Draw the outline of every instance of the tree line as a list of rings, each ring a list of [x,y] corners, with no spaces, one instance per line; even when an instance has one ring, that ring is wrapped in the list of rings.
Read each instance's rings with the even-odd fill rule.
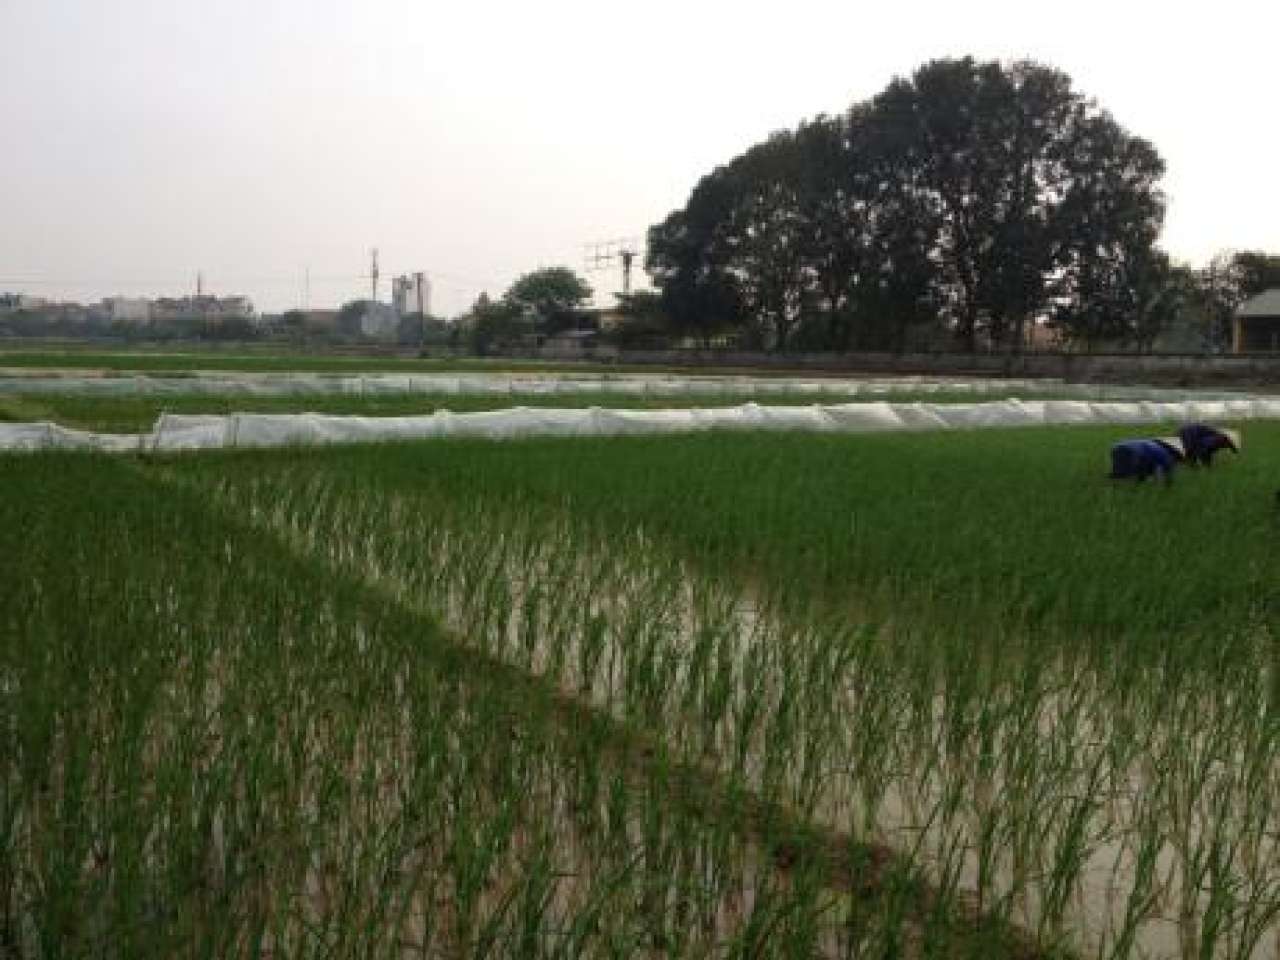
[[[700,179],[683,207],[649,230],[645,266],[659,295],[632,304],[634,314],[660,315],[668,333],[711,343],[727,338],[740,346],[778,350],[897,350],[925,346],[1019,350],[1035,330],[1051,330],[1066,344],[1087,349],[1107,344],[1143,349],[1193,309],[1221,326],[1241,292],[1240,277],[1247,266],[1231,261],[1212,276],[1174,264],[1156,245],[1166,207],[1159,185],[1165,166],[1153,144],[1130,133],[1059,70],[1033,62],[983,62],[970,58],[931,61],[840,116],[820,116],[766,139]]]

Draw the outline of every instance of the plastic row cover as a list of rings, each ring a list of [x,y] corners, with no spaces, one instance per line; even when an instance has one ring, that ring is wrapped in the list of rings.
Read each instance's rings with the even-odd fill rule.
[[[1063,424],[1135,424],[1200,420],[1217,421],[1280,417],[1280,398],[1273,399],[1110,402],[1061,400],[944,404],[871,402],[808,406],[766,406],[750,403],[736,407],[648,410],[534,408],[520,407],[477,413],[438,412],[425,416],[388,417],[331,416],[315,414],[235,414],[224,416],[162,415],[150,433],[138,435],[100,434],[68,429],[52,424],[0,424],[0,449],[88,448],[110,451],[175,450],[376,442],[452,437],[509,438],[549,436],[604,436],[730,430],[841,432],[968,429]]]
[[[0,377],[0,394],[72,394],[90,396],[176,395],[255,396],[438,394],[443,395],[571,395],[592,394],[682,396],[803,394],[817,398],[887,396],[901,392],[971,394],[978,397],[1015,390],[1030,395],[1050,393],[1097,399],[1184,399],[1188,392],[1129,386],[1070,384],[1057,380],[995,379],[960,379],[917,377],[814,379],[743,377],[683,377],[652,375],[623,375],[591,378],[497,374],[451,375],[374,375],[351,377],[298,374],[245,374],[172,377],[61,377],[44,375]],[[1241,397],[1247,394],[1219,393],[1202,396]]]

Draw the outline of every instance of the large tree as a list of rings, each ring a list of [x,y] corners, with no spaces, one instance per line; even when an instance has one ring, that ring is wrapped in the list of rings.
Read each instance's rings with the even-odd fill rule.
[[[734,171],[722,166],[702,178],[694,188],[686,205],[648,231],[645,267],[661,294],[663,307],[678,335],[691,337],[708,346],[718,334],[739,329],[744,323],[745,313],[739,289],[722,238],[737,200]]]
[[[702,179],[684,208],[651,230],[647,266],[672,316],[695,328],[711,320],[696,316],[714,303],[716,324],[733,324],[751,341],[785,350],[798,335],[807,346],[903,348],[913,329],[940,321],[970,350],[985,342],[1018,348],[1035,319],[1053,315],[1066,337],[1090,342],[1101,337],[1135,336],[1137,284],[1156,269],[1152,247],[1164,210],[1156,184],[1164,168],[1151,145],[1125,132],[1110,116],[1073,89],[1065,73],[1029,61],[1007,65],[966,59],[933,61],[840,118],[819,117],[791,132],[778,133]]]
[[[1057,251],[1058,322],[1066,338],[1091,346],[1099,340],[1124,340],[1131,337],[1143,297],[1143,284],[1152,271],[1158,254],[1153,247],[1163,219],[1163,196],[1155,186],[1165,167],[1151,144],[1126,133],[1108,114],[1090,111],[1079,117],[1066,166],[1069,174],[1053,222]]]

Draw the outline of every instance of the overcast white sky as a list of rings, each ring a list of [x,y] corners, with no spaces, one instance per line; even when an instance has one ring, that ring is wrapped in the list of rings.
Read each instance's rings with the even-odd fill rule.
[[[1060,67],[1132,132],[1152,140],[1168,163],[1165,249],[1198,265],[1222,248],[1280,249],[1279,2],[1224,0],[1211,4],[1108,0],[836,3],[652,2],[431,3],[408,0],[0,0],[0,288],[68,299],[189,293],[200,269],[210,292],[248,294],[265,311],[301,305],[308,268],[311,306],[333,306],[367,290],[369,248],[380,248],[385,300],[392,273],[422,269],[433,279],[435,312],[460,313],[482,289],[498,295],[516,275],[539,266],[564,264],[582,271],[585,242],[643,233],[685,200],[698,177],[770,133],[821,112],[838,112],[934,57],[1031,58]],[[586,276],[602,292],[620,288],[617,272]]]

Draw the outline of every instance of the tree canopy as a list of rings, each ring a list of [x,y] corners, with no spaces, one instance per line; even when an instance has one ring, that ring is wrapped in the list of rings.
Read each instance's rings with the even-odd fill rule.
[[[1142,307],[1168,270],[1154,244],[1163,220],[1162,160],[1150,143],[1127,132],[1056,69],[1027,61],[1008,65],[965,58],[932,61],[839,117],[821,116],[774,135],[701,178],[684,207],[650,229],[646,266],[676,329],[704,339],[730,331],[744,344],[768,348],[901,349],[913,342],[946,337],[970,349],[982,343],[1018,348],[1034,322],[1052,323],[1070,341],[1140,340]]]
[[[1239,300],[1247,299],[1272,288],[1280,287],[1280,255],[1269,254],[1262,251],[1239,251],[1231,257],[1230,268],[1235,291]]]
[[[545,332],[554,332],[571,326],[575,314],[592,297],[592,288],[567,267],[551,267],[537,270],[522,276],[513,283],[505,295],[505,300],[534,315]]]

